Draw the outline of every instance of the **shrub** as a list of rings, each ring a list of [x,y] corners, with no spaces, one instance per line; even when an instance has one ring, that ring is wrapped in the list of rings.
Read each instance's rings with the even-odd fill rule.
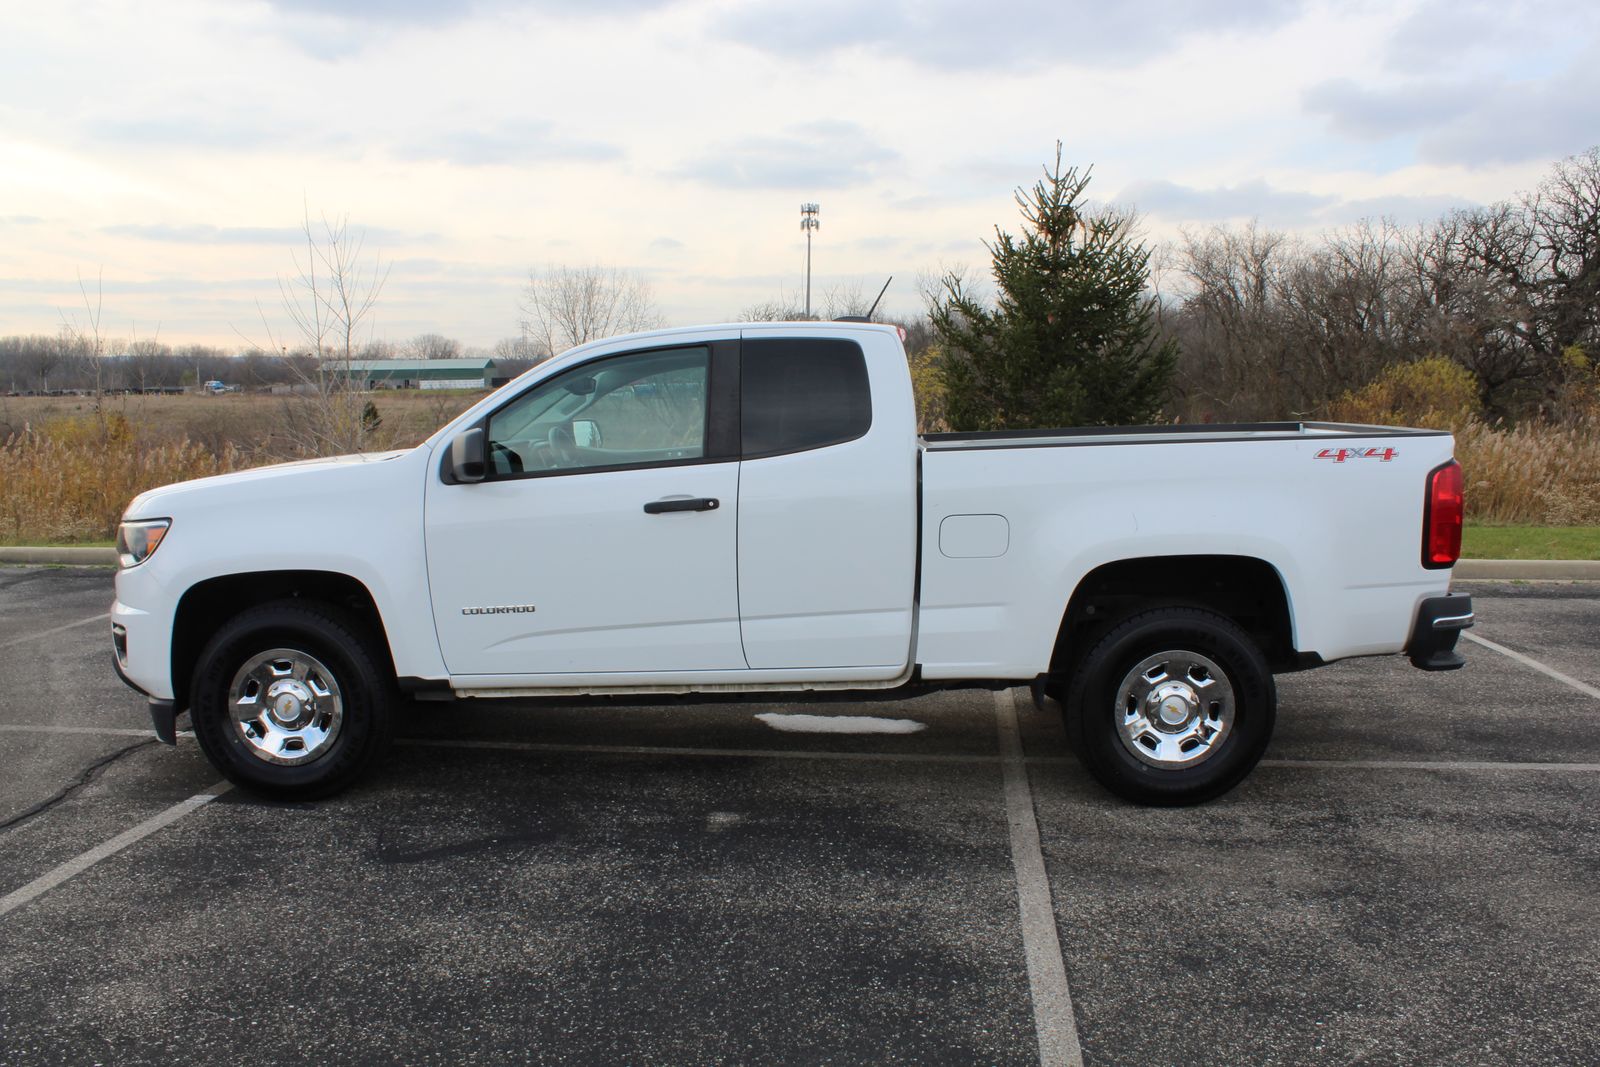
[[[1357,390],[1347,392],[1330,406],[1330,416],[1337,421],[1459,430],[1478,419],[1481,412],[1479,382],[1470,371],[1441,356],[1432,356],[1413,363],[1399,363],[1388,366],[1371,382]]]

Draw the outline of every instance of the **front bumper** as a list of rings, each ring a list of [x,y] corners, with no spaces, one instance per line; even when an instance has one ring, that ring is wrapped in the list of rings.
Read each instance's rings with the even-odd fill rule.
[[[119,570],[115,579],[116,596],[111,608],[112,635],[123,673],[134,686],[152,697],[174,700],[178,695],[173,686],[171,655],[172,627],[179,590],[171,589],[163,574],[158,556],[138,566]]]
[[[1405,650],[1413,666],[1419,669],[1431,671],[1455,670],[1465,665],[1465,659],[1455,648],[1461,631],[1473,625],[1474,615],[1470,596],[1462,594],[1449,594],[1444,596],[1424,599],[1419,606],[1416,620]]]
[[[158,740],[168,745],[176,745],[176,721],[177,709],[173,700],[154,697],[129,677],[123,667],[121,649],[115,650],[112,659],[113,666],[120,680],[130,688],[147,698],[152,721],[152,727]]]

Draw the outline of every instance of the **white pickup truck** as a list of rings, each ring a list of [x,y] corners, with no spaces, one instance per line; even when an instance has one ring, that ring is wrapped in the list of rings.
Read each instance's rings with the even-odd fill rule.
[[[1274,675],[1349,657],[1403,653],[1425,671],[1461,667],[1456,635],[1473,621],[1469,597],[1449,593],[1462,519],[1461,479],[1449,433],[1383,427],[1297,423],[918,435],[906,358],[896,328],[862,323],[790,323],[673,329],[590,343],[533,368],[410,450],[286,464],[163,487],[134,499],[121,526],[113,637],[118,674],[149,698],[157,734],[169,742],[184,708],[206,755],[233,782],[274,796],[322,796],[350,784],[386,746],[395,700],[692,693],[902,690],[1029,684],[1065,705],[1069,736],[1089,772],[1118,795],[1147,804],[1197,803],[1230,789],[1259,761],[1275,722]]]

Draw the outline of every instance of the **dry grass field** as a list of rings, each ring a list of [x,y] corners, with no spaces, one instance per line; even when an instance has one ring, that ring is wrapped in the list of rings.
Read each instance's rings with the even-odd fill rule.
[[[31,431],[49,433],[52,426],[117,414],[128,420],[143,443],[155,445],[189,441],[220,454],[229,444],[242,456],[261,456],[261,462],[298,458],[293,442],[282,429],[297,398],[256,393],[231,393],[219,395],[107,396],[98,403],[91,397],[0,397],[0,441]],[[369,394],[381,420],[378,436],[382,448],[414,445],[484,395],[485,391],[397,390]]]
[[[257,394],[225,394],[88,398],[0,398],[0,544],[77,543],[110,539],[127,503],[140,492],[159,485],[307,456],[305,422],[310,409],[306,398]],[[393,391],[358,398],[362,405],[370,399],[378,421],[365,436],[370,451],[414,445],[484,394],[480,391]]]
[[[0,544],[100,541],[110,537],[127,502],[140,491],[159,485],[308,455],[304,436],[295,432],[306,411],[304,398],[257,394],[227,394],[106,398],[98,404],[91,398],[0,398]],[[1478,524],[1592,527],[1600,524],[1600,417],[1590,415],[1563,427],[1533,424],[1515,428],[1493,427],[1472,416],[1457,420],[1457,453],[1465,470],[1469,519]],[[356,399],[373,404],[378,422],[365,439],[370,450],[412,446],[482,396],[482,392],[379,391]]]
[[[1472,422],[1456,430],[1456,455],[1463,468],[1468,518],[1487,524],[1534,524],[1560,527],[1600,525],[1600,418],[1592,415],[1565,426],[1530,424],[1511,428]]]

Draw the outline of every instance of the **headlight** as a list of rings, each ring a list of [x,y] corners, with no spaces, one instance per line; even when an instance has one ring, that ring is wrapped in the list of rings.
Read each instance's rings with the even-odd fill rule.
[[[124,568],[130,568],[143,562],[155,552],[171,525],[170,518],[138,521],[125,521],[120,524],[116,544],[120,566]]]

